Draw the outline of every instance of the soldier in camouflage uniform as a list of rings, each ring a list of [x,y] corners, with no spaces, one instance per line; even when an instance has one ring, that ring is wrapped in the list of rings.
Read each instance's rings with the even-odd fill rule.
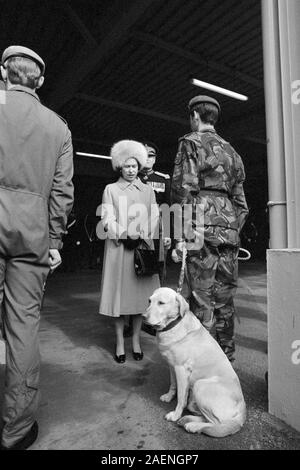
[[[204,212],[204,236],[202,248],[187,250],[187,280],[190,292],[190,308],[209,331],[215,326],[216,339],[230,360],[234,360],[234,306],[233,299],[237,288],[238,268],[238,254],[240,242],[240,233],[248,213],[248,209],[243,188],[243,182],[245,178],[244,168],[241,158],[230,144],[218,135],[214,128],[220,114],[220,104],[214,99],[207,96],[196,96],[189,103],[191,132],[180,139],[175,164],[171,190],[171,202],[181,204],[201,204]],[[177,240],[176,249],[181,254],[185,240]]]

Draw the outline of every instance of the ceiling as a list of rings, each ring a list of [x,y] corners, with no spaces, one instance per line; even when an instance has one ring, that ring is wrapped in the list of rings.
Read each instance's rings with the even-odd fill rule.
[[[0,32],[0,44],[1,50],[12,44],[19,44],[35,49],[46,61],[46,81],[39,94],[44,103],[66,118],[73,135],[75,149],[81,151],[108,154],[110,146],[119,139],[128,138],[154,141],[161,150],[160,169],[170,169],[176,150],[178,138],[189,131],[187,108],[188,101],[197,94],[207,94],[205,90],[192,86],[189,79],[196,78],[248,95],[249,100],[245,103],[218,94],[208,93],[218,99],[222,107],[222,117],[218,130],[233,141],[264,144],[265,132],[261,14],[260,0],[89,0],[76,1],[24,0],[1,1]]]

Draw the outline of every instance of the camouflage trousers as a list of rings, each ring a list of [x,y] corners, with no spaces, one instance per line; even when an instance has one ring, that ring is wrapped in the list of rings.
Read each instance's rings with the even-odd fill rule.
[[[187,259],[187,280],[189,291],[190,308],[199,319],[206,329],[211,332],[222,348],[229,360],[234,360],[235,345],[234,340],[234,314],[235,312],[233,300],[237,288],[238,272],[238,247],[234,247],[226,245],[219,245],[217,248],[204,243],[202,249],[197,252],[188,252]]]

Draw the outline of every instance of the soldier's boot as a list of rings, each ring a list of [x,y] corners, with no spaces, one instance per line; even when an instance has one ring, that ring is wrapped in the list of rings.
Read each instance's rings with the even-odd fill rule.
[[[230,343],[230,344],[228,343],[225,345],[221,343],[220,344],[223,350],[230,362],[234,362],[235,358],[234,356],[235,350],[235,345],[233,339]]]

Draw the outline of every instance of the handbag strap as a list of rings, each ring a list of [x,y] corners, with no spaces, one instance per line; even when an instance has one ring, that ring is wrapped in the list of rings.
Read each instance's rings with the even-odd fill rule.
[[[144,247],[146,249],[151,250],[151,248],[144,238],[142,238],[140,242],[139,248],[143,248]]]

